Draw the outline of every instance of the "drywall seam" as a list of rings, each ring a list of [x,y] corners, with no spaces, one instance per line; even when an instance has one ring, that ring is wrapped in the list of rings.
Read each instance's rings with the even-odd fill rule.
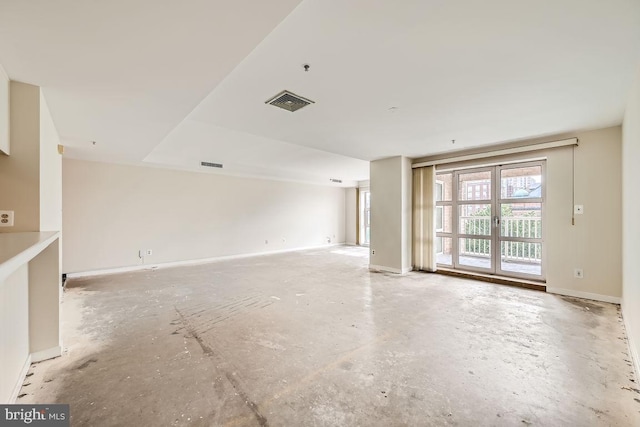
[[[567,289],[551,287],[546,288],[547,293],[549,293],[568,296],[581,298],[610,303],[619,304],[621,303],[621,298],[605,295],[593,293],[583,292]]]
[[[32,362],[31,355],[28,355],[22,368],[21,371],[8,402],[10,404],[15,404],[17,397],[26,378],[29,369]]]
[[[241,259],[292,252],[346,245],[343,241],[340,243],[336,243],[279,250],[264,252],[253,253],[224,256],[189,260],[176,261],[154,264],[146,264],[131,266],[121,267],[70,273],[66,274],[67,279],[72,278],[78,278],[121,273],[145,270],[177,267],[212,263],[222,261]]]

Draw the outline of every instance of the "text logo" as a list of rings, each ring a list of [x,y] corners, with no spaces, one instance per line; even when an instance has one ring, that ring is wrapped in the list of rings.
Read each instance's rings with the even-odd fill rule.
[[[0,405],[0,426],[27,426],[50,427],[69,427],[69,404],[56,404],[46,405],[40,404],[28,405],[16,404],[14,405]]]

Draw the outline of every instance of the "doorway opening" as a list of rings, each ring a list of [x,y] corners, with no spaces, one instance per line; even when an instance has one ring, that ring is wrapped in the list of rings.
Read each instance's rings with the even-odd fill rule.
[[[436,174],[436,260],[440,267],[535,280],[544,280],[544,242],[543,238],[544,186],[544,161],[456,170],[442,171]]]

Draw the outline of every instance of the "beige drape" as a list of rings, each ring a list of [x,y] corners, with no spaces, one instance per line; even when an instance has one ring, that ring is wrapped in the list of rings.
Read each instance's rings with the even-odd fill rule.
[[[433,166],[418,168],[413,170],[413,263],[413,270],[436,271],[435,244],[436,235],[435,220],[435,167]]]

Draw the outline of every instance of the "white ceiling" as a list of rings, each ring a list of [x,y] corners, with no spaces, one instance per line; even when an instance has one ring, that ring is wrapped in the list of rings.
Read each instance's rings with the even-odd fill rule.
[[[147,163],[200,170],[199,161],[224,162],[224,173],[329,184],[329,178],[343,179],[345,186],[368,177],[368,161],[393,155],[419,156],[525,138],[620,124],[633,74],[640,61],[640,0],[490,0],[480,1],[424,0],[234,0],[116,0],[106,1],[58,0],[0,0],[0,61],[12,79],[41,85],[69,157],[123,163]],[[265,101],[285,88],[316,102],[294,113],[266,105]],[[312,65],[308,73],[302,69],[303,63]]]

